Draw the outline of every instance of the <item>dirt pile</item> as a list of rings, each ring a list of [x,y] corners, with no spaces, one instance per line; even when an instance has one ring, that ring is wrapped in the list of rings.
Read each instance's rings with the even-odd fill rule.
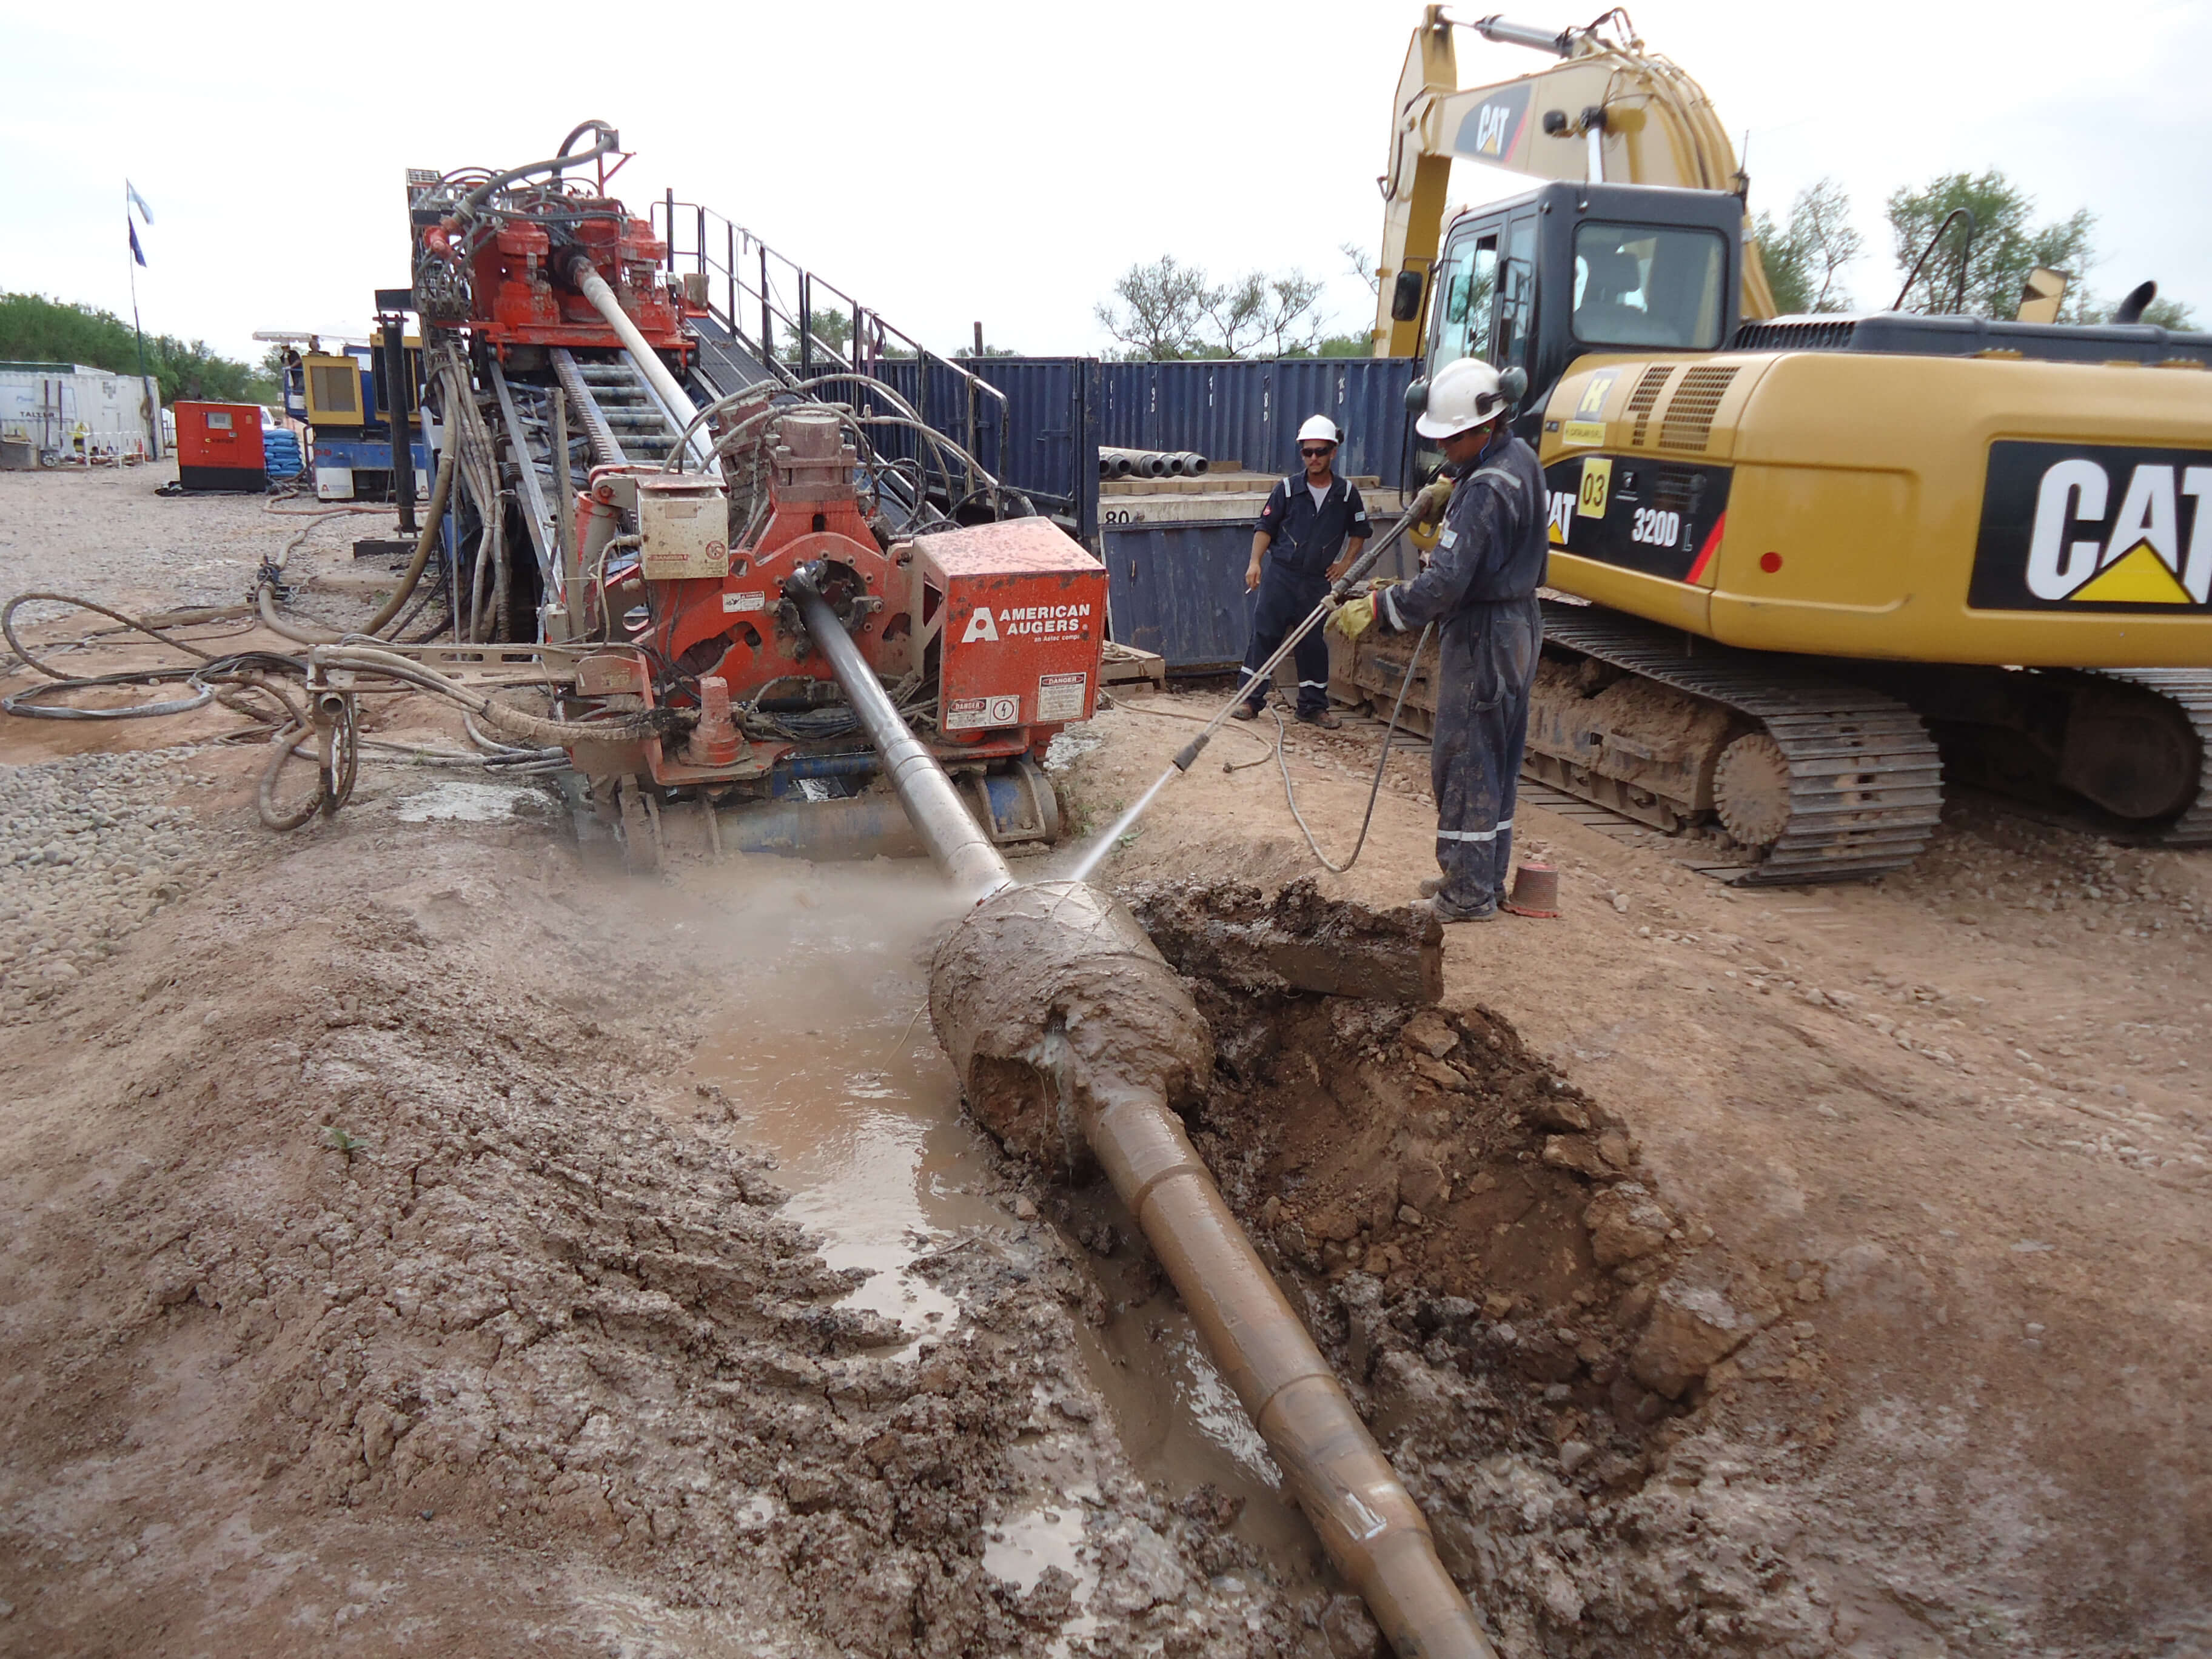
[[[1813,1378],[1819,1351],[1786,1316],[1817,1284],[1772,1283],[1668,1205],[1626,1127],[1531,1055],[1506,1021],[1483,1007],[1450,1012],[1370,1000],[1258,993],[1193,981],[1218,1045],[1215,1084],[1193,1116],[1194,1138],[1430,1517],[1447,1562],[1514,1653],[1826,1652],[1831,1631],[1820,1585],[1785,1553],[1796,1531],[1786,1463],[1740,1444],[1702,1409],[1717,1367]],[[1251,896],[1153,885],[1132,896],[1142,914],[1211,909]],[[1188,928],[1162,927],[1170,945]]]

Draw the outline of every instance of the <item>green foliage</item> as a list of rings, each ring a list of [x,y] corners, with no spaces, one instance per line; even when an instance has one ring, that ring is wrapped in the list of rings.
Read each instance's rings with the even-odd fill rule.
[[[2061,315],[2063,321],[2086,321],[2094,306],[2081,275],[2097,261],[2092,241],[2095,216],[2084,208],[2064,219],[2033,226],[2034,201],[1998,169],[1978,175],[1942,174],[1918,191],[1899,187],[1886,203],[1898,270],[1908,273],[1950,213],[1963,208],[1973,213],[1975,228],[1965,263],[1963,301],[1959,301],[1962,225],[1953,225],[1905,297],[1905,308],[1932,313],[1960,309],[1966,314],[2008,320],[2015,316],[2024,283],[2034,266],[2067,271],[2073,278]]]
[[[134,377],[139,372],[138,343],[131,324],[110,313],[83,304],[69,304],[31,294],[0,293],[0,359],[80,363]],[[145,370],[155,377],[164,404],[182,397],[237,402],[272,403],[278,397],[277,382],[266,370],[221,356],[201,340],[186,342],[168,335],[149,335],[145,340]]]
[[[1287,357],[1362,358],[1371,356],[1372,345],[1370,335],[1363,332],[1323,336],[1310,349],[1295,349],[1280,354]]]
[[[846,356],[853,332],[852,319],[841,309],[834,307],[812,310],[809,318],[809,329],[814,337],[813,357],[817,362],[829,356]],[[787,361],[795,364],[799,361],[799,343],[795,329],[787,329],[784,352]]]
[[[1098,323],[1127,348],[1125,356],[1136,361],[1313,355],[1320,343],[1322,283],[1297,270],[1272,274],[1255,271],[1216,285],[1203,269],[1165,255],[1150,265],[1133,264],[1115,282],[1115,303],[1101,302],[1094,308]]]
[[[1753,227],[1778,313],[1784,316],[1846,311],[1851,307],[1850,295],[1841,282],[1841,271],[1863,251],[1863,238],[1850,224],[1849,196],[1832,179],[1824,178],[1799,193],[1794,201],[1786,228],[1762,212]]]
[[[2154,299],[2137,320],[2142,323],[2164,328],[2172,331],[2193,331],[2197,326],[2192,310],[2184,303],[2166,297]],[[2100,323],[2112,322],[2118,305],[2115,302],[2108,306],[2094,306],[2083,320]]]

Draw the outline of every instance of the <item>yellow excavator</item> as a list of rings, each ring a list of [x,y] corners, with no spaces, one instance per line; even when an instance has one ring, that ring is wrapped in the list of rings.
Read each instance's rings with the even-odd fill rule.
[[[1551,493],[1547,645],[1530,721],[1529,773],[1670,832],[1714,823],[1756,859],[1743,879],[1775,884],[1870,876],[1910,861],[1928,842],[1949,779],[2029,799],[2130,841],[2212,845],[2212,337],[2136,322],[2148,283],[2108,325],[2057,324],[2058,277],[2035,272],[2016,321],[1902,312],[1779,318],[1746,217],[1747,179],[1705,94],[1681,69],[1644,48],[1622,11],[1557,33],[1487,18],[1462,25],[1432,5],[1413,37],[1392,118],[1376,354],[1423,357],[1425,374],[1469,354],[1528,376],[1517,429],[1538,448]],[[1458,87],[1453,29],[1552,55],[1537,73],[1469,89]],[[1541,179],[1527,193],[1444,217],[1443,196],[1455,156]]]

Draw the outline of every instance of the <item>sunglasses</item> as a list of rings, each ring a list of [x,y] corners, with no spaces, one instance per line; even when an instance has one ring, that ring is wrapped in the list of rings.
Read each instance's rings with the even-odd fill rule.
[[[1311,459],[1328,456],[1335,446],[1314,446],[1312,447],[1301,447],[1300,453],[1303,458]]]

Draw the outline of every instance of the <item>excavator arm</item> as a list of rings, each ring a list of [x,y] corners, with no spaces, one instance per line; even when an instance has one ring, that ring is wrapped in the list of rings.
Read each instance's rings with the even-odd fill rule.
[[[1442,5],[1429,5],[1412,38],[1394,105],[1388,169],[1379,180],[1386,204],[1375,347],[1376,356],[1413,356],[1419,348],[1419,309],[1398,297],[1401,272],[1428,273],[1437,254],[1451,161],[1460,156],[1546,179],[1581,179],[1746,192],[1748,182],[1709,98],[1697,82],[1667,58],[1646,52],[1619,8],[1584,27],[1553,33],[1491,16],[1461,24]],[[1459,88],[1452,31],[1465,26],[1486,40],[1551,52],[1559,62],[1528,76],[1470,88]],[[1755,244],[1746,234],[1741,313],[1747,318],[1771,317],[1776,308]]]

